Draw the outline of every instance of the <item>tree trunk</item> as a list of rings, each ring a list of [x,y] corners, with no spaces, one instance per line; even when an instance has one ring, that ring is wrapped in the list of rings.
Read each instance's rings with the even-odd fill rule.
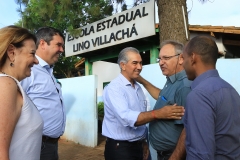
[[[173,40],[186,44],[189,38],[188,21],[187,9],[186,4],[186,0],[158,0],[158,5],[159,25],[159,33],[160,43],[164,41],[165,40]],[[186,35],[184,20],[183,16],[182,5],[184,8],[184,12],[187,27],[186,25],[187,32],[188,38],[187,40]]]

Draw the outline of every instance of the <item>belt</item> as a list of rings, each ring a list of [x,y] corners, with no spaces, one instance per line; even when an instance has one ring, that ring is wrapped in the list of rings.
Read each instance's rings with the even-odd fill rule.
[[[47,136],[42,136],[42,142],[48,142],[53,143],[57,143],[60,137],[56,138],[52,138]]]
[[[111,138],[107,137],[106,140],[107,142],[111,142],[124,143],[137,144],[141,144],[145,141],[143,140],[132,141],[122,140],[115,140]]]
[[[166,155],[172,154],[173,150],[168,150],[166,151],[157,151],[158,154],[163,156]]]

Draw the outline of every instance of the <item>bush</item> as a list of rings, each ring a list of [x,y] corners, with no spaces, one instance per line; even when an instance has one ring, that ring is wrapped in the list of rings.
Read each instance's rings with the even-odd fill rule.
[[[102,115],[103,117],[104,113],[104,103],[103,102],[99,102],[98,105],[98,115]]]

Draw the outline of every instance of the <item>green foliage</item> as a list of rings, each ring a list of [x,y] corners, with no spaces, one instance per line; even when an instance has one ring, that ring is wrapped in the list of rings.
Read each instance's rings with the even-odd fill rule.
[[[22,27],[22,21],[20,19],[19,21],[14,23],[14,25],[21,27]]]
[[[63,78],[74,77],[78,76],[78,70],[76,69],[74,64],[76,64],[81,58],[82,57],[74,56],[69,57],[61,56],[60,56],[58,61],[55,65],[54,69],[54,73],[55,77],[59,78]]]
[[[23,12],[23,16],[24,26],[32,31],[36,31],[37,28],[44,26],[51,26],[56,28],[64,32],[70,32],[78,28],[106,17],[112,15],[112,11],[113,9],[112,5],[108,2],[104,0],[50,0],[52,1],[46,0],[30,0]]]
[[[98,105],[98,115],[102,115],[103,117],[104,113],[104,102],[99,102]]]
[[[114,5],[115,13],[119,12],[118,9],[119,8],[121,8],[121,11],[124,11],[128,9],[129,8],[131,8],[143,3],[149,2],[149,0],[131,0],[132,2],[133,3],[129,6],[126,5],[126,1],[124,0],[112,0],[111,2],[116,5]]]

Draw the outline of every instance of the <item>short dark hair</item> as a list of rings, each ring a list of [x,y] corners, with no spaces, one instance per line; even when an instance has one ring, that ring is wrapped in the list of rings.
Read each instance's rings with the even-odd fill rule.
[[[193,53],[200,55],[201,57],[202,62],[206,64],[211,64],[215,65],[218,57],[218,48],[215,42],[211,37],[207,36],[197,36],[193,38],[188,42],[188,43],[185,49],[186,52],[189,56],[192,52]]]
[[[36,32],[35,34],[37,38],[37,39],[36,45],[37,49],[40,42],[41,38],[42,39],[49,45],[51,40],[53,40],[53,36],[56,35],[58,35],[62,37],[64,41],[65,38],[63,34],[62,35],[61,31],[52,27],[41,27],[43,28],[39,28]]]

